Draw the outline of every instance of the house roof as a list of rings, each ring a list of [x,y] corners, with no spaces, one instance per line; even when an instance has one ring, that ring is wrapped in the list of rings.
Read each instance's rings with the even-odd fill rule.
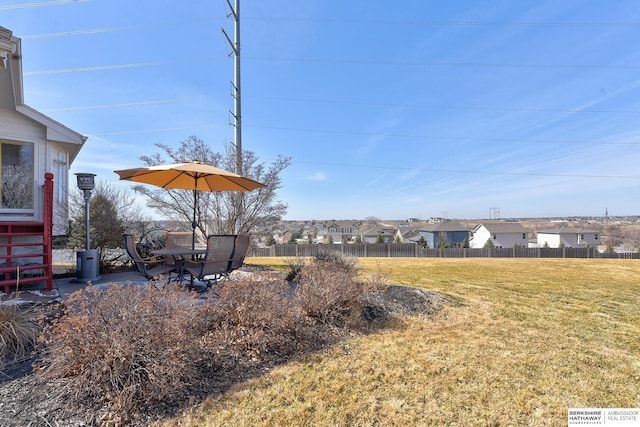
[[[11,31],[0,26],[0,107],[15,111],[24,116],[45,127],[47,140],[56,142],[64,145],[69,153],[71,163],[79,152],[87,137],[72,130],[51,118],[24,104],[23,87],[21,40],[13,35]]]
[[[364,236],[371,237],[375,236],[376,238],[378,235],[393,236],[395,235],[395,230],[391,228],[375,228],[365,231],[362,235]]]
[[[420,231],[435,232],[467,232],[470,228],[456,221],[445,221],[440,223],[428,224],[420,227]]]
[[[538,231],[538,234],[594,234],[598,233],[598,231],[591,229],[582,228],[574,227],[560,226],[562,227],[555,227],[543,230]]]
[[[410,239],[414,237],[420,238],[420,236],[418,232],[418,230],[408,229],[399,229],[398,231],[401,236],[405,239]]]
[[[506,222],[502,223],[498,223],[480,224],[473,229],[476,231],[481,227],[483,227],[489,231],[489,232],[498,234],[505,233],[523,233],[528,232],[528,229],[523,226],[522,224],[514,222]]]

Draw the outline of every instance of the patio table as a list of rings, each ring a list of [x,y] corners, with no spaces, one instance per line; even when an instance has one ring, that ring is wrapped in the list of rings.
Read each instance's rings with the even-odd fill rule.
[[[169,248],[157,249],[150,252],[154,255],[169,257],[169,256],[173,258],[175,263],[175,271],[177,274],[176,281],[181,283],[185,278],[185,270],[184,266],[186,257],[190,257],[193,259],[200,255],[204,255],[206,252],[206,248],[200,248],[193,249],[185,247],[186,248]]]

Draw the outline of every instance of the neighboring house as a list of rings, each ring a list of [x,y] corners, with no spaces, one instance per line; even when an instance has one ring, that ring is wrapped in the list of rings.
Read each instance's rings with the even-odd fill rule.
[[[319,231],[317,237],[317,241],[320,243],[328,243],[331,241],[335,244],[344,244],[353,242],[358,225],[350,221],[335,221],[327,223],[323,230]]]
[[[398,228],[394,241],[398,241],[402,243],[416,243],[420,240],[420,236],[418,230],[413,228]]]
[[[396,230],[389,228],[376,228],[365,231],[361,236],[362,243],[377,243],[381,239],[385,243],[393,243],[394,239],[396,235]]]
[[[10,30],[0,26],[0,243],[0,284],[6,291],[16,280],[17,271],[16,266],[20,266],[21,282],[35,282],[43,269],[51,284],[51,266],[46,262],[51,250],[51,236],[66,232],[68,213],[67,208],[69,168],[87,138],[24,104],[21,40],[13,35]],[[31,271],[28,278],[22,274]],[[21,259],[15,255],[25,255]]]
[[[446,243],[448,248],[457,248],[462,247],[465,241],[469,239],[469,228],[466,226],[456,221],[446,221],[438,223],[424,225],[418,230],[418,234],[425,239],[429,248],[438,248],[441,241]]]
[[[576,248],[591,246],[596,246],[600,244],[600,236],[598,232],[590,229],[569,227],[564,226],[562,227],[557,227],[539,231],[537,234],[537,246],[542,247],[547,246],[553,248],[557,248],[562,246]]]
[[[471,231],[470,248],[483,248],[487,243],[490,240],[495,247],[506,248],[510,248],[515,246],[528,247],[528,229],[519,223],[513,222],[498,223],[479,224]]]

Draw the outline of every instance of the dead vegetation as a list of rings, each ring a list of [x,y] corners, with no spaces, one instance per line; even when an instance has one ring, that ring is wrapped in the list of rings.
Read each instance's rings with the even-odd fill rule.
[[[287,281],[284,274],[262,273],[241,274],[226,282],[206,299],[177,287],[127,286],[113,284],[104,288],[89,288],[75,293],[65,302],[61,317],[49,319],[33,362],[35,372],[0,382],[0,424],[6,426],[31,424],[142,425],[176,414],[179,410],[271,369],[275,366],[318,350],[349,336],[367,331],[373,321],[383,319],[393,312],[393,308],[385,305],[383,294],[393,288],[379,275],[359,282],[357,263],[339,258],[314,260],[302,266],[295,281]]]

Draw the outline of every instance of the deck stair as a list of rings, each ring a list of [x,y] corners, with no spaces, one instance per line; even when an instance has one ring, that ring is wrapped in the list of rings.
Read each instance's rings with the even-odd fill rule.
[[[47,290],[53,290],[52,259],[52,225],[53,191],[53,174],[46,172],[43,195],[44,218],[42,222],[34,221],[0,221],[0,288],[7,294],[11,291],[11,287],[18,287],[22,284],[45,282]]]

